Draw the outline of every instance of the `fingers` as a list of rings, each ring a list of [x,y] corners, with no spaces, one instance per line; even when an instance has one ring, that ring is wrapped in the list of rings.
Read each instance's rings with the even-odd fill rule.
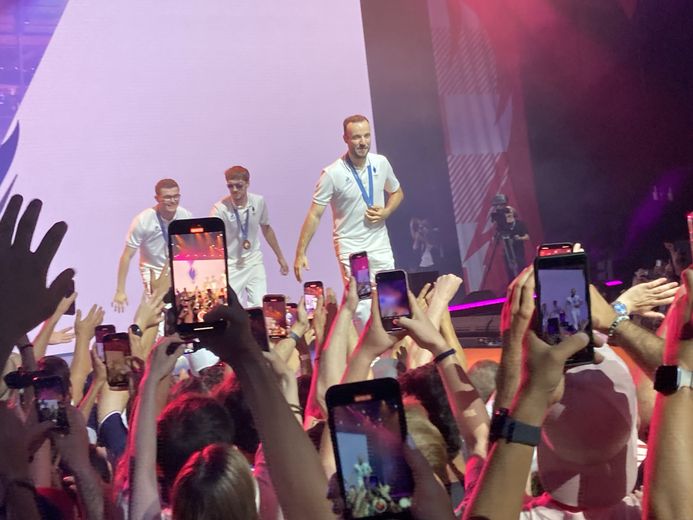
[[[563,340],[557,345],[552,348],[557,355],[558,353],[564,362],[574,354],[585,347],[586,347],[589,342],[589,337],[584,333],[580,332]]]
[[[411,291],[408,291],[408,297],[410,308],[412,312],[412,317],[415,319],[419,318],[423,312],[421,308],[418,303],[417,299]]]
[[[0,246],[9,246],[11,243],[18,215],[24,198],[20,195],[13,195],[10,199],[0,220]]]
[[[516,314],[519,312],[522,293],[522,288],[527,281],[531,274],[533,277],[533,267],[531,266],[524,269],[518,276],[512,284],[513,285],[511,307],[511,313]]]
[[[31,200],[21,217],[20,217],[15,236],[14,245],[15,246],[23,250],[29,250],[33,236],[41,209],[43,203],[39,200],[35,199]]]
[[[421,300],[424,299],[431,287],[431,283],[427,282],[422,288],[419,293],[417,297],[417,299]]]
[[[57,222],[52,226],[44,236],[41,242],[36,250],[35,255],[43,262],[43,273],[47,273],[49,267],[64,237],[67,230],[67,224],[64,222]]]
[[[55,278],[48,289],[48,300],[52,302],[56,302],[56,305],[52,307],[57,308],[57,302],[64,297],[70,287],[73,278],[75,273],[74,269],[66,269]]]

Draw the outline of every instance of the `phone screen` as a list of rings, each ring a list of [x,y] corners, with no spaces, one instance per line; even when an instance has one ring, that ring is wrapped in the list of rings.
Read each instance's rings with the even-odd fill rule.
[[[103,359],[103,339],[107,334],[111,334],[116,332],[115,326],[110,324],[105,325],[100,325],[96,326],[94,330],[95,344],[99,357]]]
[[[266,326],[265,320],[262,307],[248,308],[247,311],[249,317],[251,332],[255,340],[264,352],[270,350]]]
[[[331,424],[334,428],[335,452],[343,496],[351,518],[368,518],[382,515],[386,518],[396,517],[410,509],[413,490],[413,481],[410,469],[404,460],[403,449],[403,433],[405,429],[400,398],[388,399],[366,395],[357,397],[352,403],[330,407]]]
[[[279,295],[268,295],[263,298],[263,311],[265,319],[266,328],[270,338],[277,339],[287,337],[286,303],[285,298]]]
[[[109,387],[120,388],[128,387],[131,368],[130,361],[131,351],[128,337],[126,333],[106,335],[103,339],[104,343],[104,359],[106,367]]]
[[[298,311],[297,310],[297,304],[293,303],[288,303],[286,307],[286,316],[287,330],[291,328],[292,325],[296,323],[298,318],[297,315]]]
[[[227,303],[227,266],[225,250],[225,239],[223,231],[208,231],[201,225],[197,227],[190,227],[188,233],[170,234],[172,281],[175,296],[176,326],[182,332],[205,330],[206,327],[194,325],[205,323],[204,317],[215,305]],[[177,224],[184,221],[173,221]]]
[[[62,431],[67,431],[68,425],[65,406],[66,402],[66,396],[62,381],[59,376],[49,376],[34,379],[34,383],[36,406],[39,421],[51,421]]]
[[[351,256],[350,260],[351,274],[355,278],[357,286],[357,292],[360,299],[367,299],[371,297],[371,289],[369,265],[368,258],[366,253],[356,254]]]
[[[394,318],[405,316],[410,317],[411,313],[408,297],[408,287],[406,273],[400,270],[380,272],[376,275],[376,282],[378,294],[378,301],[383,325],[386,331],[400,330],[401,328],[391,323]]]
[[[538,333],[546,343],[554,346],[567,337],[582,331],[592,336],[589,292],[586,257],[582,253],[536,260],[535,264],[537,319],[536,328]],[[570,365],[593,362],[593,347],[588,346],[568,361]]]
[[[309,319],[313,319],[315,310],[317,306],[317,302],[319,297],[323,295],[323,286],[322,282],[307,282],[304,286],[304,290],[305,306],[307,314]]]

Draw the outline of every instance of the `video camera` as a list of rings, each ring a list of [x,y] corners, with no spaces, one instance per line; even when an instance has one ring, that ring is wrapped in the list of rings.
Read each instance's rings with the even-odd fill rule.
[[[506,217],[513,213],[513,209],[508,205],[508,199],[506,195],[502,194],[497,194],[492,199],[491,204],[490,219],[497,226],[497,231],[501,234],[508,231],[509,227]]]
[[[34,371],[28,371],[20,368],[20,369],[9,373],[5,375],[4,380],[8,388],[15,389],[19,389],[26,388],[33,385],[35,379],[49,376],[50,374],[44,370]]]

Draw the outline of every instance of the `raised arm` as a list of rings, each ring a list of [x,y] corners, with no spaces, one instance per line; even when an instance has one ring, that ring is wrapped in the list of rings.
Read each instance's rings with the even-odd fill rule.
[[[244,397],[249,404],[257,430],[261,438],[272,481],[284,515],[289,520],[312,518],[329,519],[334,517],[329,503],[326,499],[327,481],[322,469],[318,455],[310,440],[299,424],[281,392],[275,378],[252,336],[247,315],[238,302],[237,296],[230,291],[231,306],[219,306],[205,317],[209,320],[225,319],[228,324],[223,335],[209,339],[210,347],[221,359],[232,367],[241,385]],[[300,478],[297,478],[296,468],[300,468]]]
[[[116,291],[112,302],[112,306],[116,312],[123,312],[128,303],[128,299],[125,290],[127,276],[131,260],[135,253],[136,249],[126,245],[121,255],[118,266],[117,281]]]
[[[68,297],[62,298],[55,311],[43,324],[41,329],[33,341],[34,349],[34,354],[37,360],[44,357],[54,331],[60,319],[75,301],[78,293],[74,293]],[[66,329],[60,332],[66,332],[70,329]],[[70,334],[67,334],[67,338],[70,338]]]
[[[81,310],[77,310],[75,318],[75,333],[76,337],[74,353],[70,369],[70,377],[73,398],[76,403],[80,402],[82,398],[84,384],[89,373],[92,369],[92,361],[90,355],[89,346],[94,334],[94,328],[102,323],[104,315],[104,310],[95,304],[91,308],[83,319]]]
[[[280,271],[283,276],[287,275],[289,271],[288,265],[285,259],[273,228],[268,224],[261,225],[261,229],[266,241],[274,253],[280,266]]]
[[[306,254],[309,245],[317,229],[323,214],[325,210],[326,206],[313,202],[310,207],[301,229],[297,246],[294,264],[294,273],[297,281],[302,282],[302,275],[301,273],[303,269],[309,270],[309,266]]]
[[[645,478],[645,497],[644,518],[661,519],[687,518],[693,510],[693,443],[691,439],[693,428],[693,390],[690,386],[681,388],[669,394],[657,393],[648,446],[650,450],[648,454]],[[693,370],[693,270],[687,269],[682,276],[686,287],[677,298],[667,317],[666,347],[664,354],[664,362],[668,365],[675,365],[686,370]]]

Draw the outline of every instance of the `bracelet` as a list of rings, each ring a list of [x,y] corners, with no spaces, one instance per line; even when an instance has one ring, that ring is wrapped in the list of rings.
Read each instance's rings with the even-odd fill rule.
[[[310,359],[310,354],[299,354],[299,360],[302,361],[309,361]]]
[[[299,343],[301,338],[300,336],[291,330],[289,330],[288,334],[288,338],[292,339],[297,343]]]
[[[456,351],[454,348],[450,348],[450,349],[434,357],[434,363],[437,364],[444,360],[445,359],[453,355],[455,355]]]
[[[17,347],[20,352],[24,349],[28,348],[32,348],[35,346],[31,343],[29,343],[22,345],[18,345]]]
[[[289,406],[291,410],[293,413],[302,417],[303,415],[303,410],[301,406],[294,404],[289,404]]]
[[[608,330],[608,338],[612,338],[613,337],[615,333],[617,328],[622,322],[631,320],[629,319],[631,318],[627,315],[618,315],[614,320],[610,326]]]

